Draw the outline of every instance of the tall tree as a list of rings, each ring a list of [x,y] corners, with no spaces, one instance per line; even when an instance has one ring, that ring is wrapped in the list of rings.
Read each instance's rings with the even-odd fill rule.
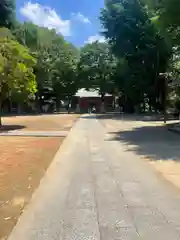
[[[98,89],[102,97],[102,99],[106,92],[107,93],[112,92],[114,88],[114,74],[116,67],[116,59],[111,52],[109,47],[107,43],[103,43],[95,42],[94,43],[85,45],[81,50],[80,60],[78,68],[79,70],[79,77],[81,82],[81,86],[88,89],[89,88]]]
[[[113,52],[117,57],[126,61],[128,65],[128,78],[125,80],[130,82],[129,86],[135,90],[131,93],[137,93],[130,96],[135,100],[136,105],[139,105],[147,94],[151,105],[156,99],[155,88],[159,73],[164,72],[167,66],[169,54],[167,50],[166,45],[163,39],[156,30],[153,25],[144,6],[137,0],[133,1],[123,0],[125,1],[115,0],[107,0],[105,8],[102,10],[100,19],[104,28],[104,34],[109,42]]]
[[[9,38],[0,37],[0,114],[1,112],[1,105],[4,98],[11,97],[9,96],[16,98],[17,102],[21,101],[21,103],[34,95],[36,91],[36,81],[35,76],[33,72],[33,67],[36,63],[36,61],[31,55],[28,49],[23,46],[13,39]],[[0,123],[1,125],[1,120]]]
[[[60,41],[58,44],[54,45],[53,46],[51,70],[53,87],[56,99],[56,107],[58,110],[59,106],[60,100],[67,98],[70,104],[72,96],[74,95],[78,88],[77,68],[77,64],[79,60],[79,52],[73,45],[68,43],[63,44],[62,45]]]
[[[15,25],[15,20],[16,22],[15,15],[15,0],[1,0],[0,3],[0,27],[6,27],[10,29]]]
[[[46,28],[37,26],[31,23],[25,22],[25,23],[17,25],[13,32],[19,42],[24,45],[28,47],[36,58],[37,62],[35,68],[36,77],[37,83],[37,88],[38,90],[36,95],[36,99],[37,109],[42,112],[42,108],[44,101],[48,102],[52,101],[53,92],[52,77],[52,64],[56,60],[55,56],[57,55],[57,51],[53,51],[53,46],[59,44],[59,48],[61,48],[60,44],[64,44],[65,42],[62,36],[58,36],[54,30],[50,30]]]

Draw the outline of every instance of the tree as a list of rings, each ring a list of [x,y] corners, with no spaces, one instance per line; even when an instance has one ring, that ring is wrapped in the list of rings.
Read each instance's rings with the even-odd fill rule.
[[[62,35],[56,34],[55,30],[50,30],[46,28],[37,26],[31,23],[23,23],[25,24],[20,24],[15,28],[13,32],[19,42],[29,48],[37,60],[35,68],[36,77],[38,90],[36,95],[36,99],[38,110],[42,111],[43,104],[49,104],[55,101],[57,110],[58,110],[60,106],[60,101],[64,98],[68,98],[70,102],[70,99],[75,93],[77,89],[77,75],[76,73],[77,63],[79,60],[79,53],[78,49],[71,44],[66,41]]]
[[[37,62],[35,68],[36,77],[37,83],[37,88],[38,90],[36,96],[36,101],[38,110],[43,112],[42,107],[44,102],[49,103],[53,101],[52,99],[54,94],[53,89],[52,74],[55,70],[54,69],[55,64],[57,60],[57,55],[60,50],[64,48],[65,42],[64,38],[60,35],[56,34],[55,30],[50,30],[46,28],[37,26],[31,23],[25,23],[23,24],[19,24],[13,32],[19,42],[23,44],[28,47],[36,58]]]
[[[1,0],[0,3],[0,27],[6,27],[10,29],[13,28],[13,27],[15,23],[15,0]]]
[[[114,88],[114,78],[113,80],[115,70],[116,68],[116,59],[111,52],[109,47],[107,43],[103,43],[95,42],[94,43],[85,45],[81,50],[80,60],[78,68],[80,81],[81,82],[81,86],[87,89],[93,88],[94,89],[98,89],[102,97],[103,100],[105,93],[108,93],[113,92]]]
[[[116,59],[111,52],[108,44],[106,43],[101,43],[97,41],[91,44],[88,44],[84,46],[81,50],[80,59],[78,66],[78,76],[80,80],[80,86],[83,88],[90,89],[94,89],[98,90],[101,96],[102,103],[101,110],[103,112],[105,111],[103,101],[104,103],[104,98],[106,93],[114,93],[115,89],[115,85],[114,76],[116,69],[117,60]]]
[[[104,35],[108,40],[114,54],[128,64],[126,75],[129,77],[125,80],[130,82],[126,85],[132,88],[130,99],[138,108],[148,95],[150,105],[156,105],[156,82],[160,73],[165,71],[166,69],[169,57],[169,50],[166,46],[166,44],[161,35],[156,30],[151,20],[148,15],[146,8],[138,1],[133,1],[107,0],[105,8],[102,10],[100,19],[104,28]],[[127,94],[126,89],[124,89],[126,96]]]
[[[60,44],[54,45],[53,51],[54,51],[51,68],[52,75],[52,79],[53,87],[56,99],[56,107],[58,111],[60,100],[61,99],[67,99],[69,103],[68,106],[69,106],[72,97],[76,92],[78,88],[77,68],[77,64],[79,60],[79,51],[71,44],[66,43],[64,44]]]
[[[37,50],[38,42],[39,41],[38,37],[38,33],[39,27],[33,24],[34,23],[27,22],[23,22],[25,23],[17,23],[13,29],[12,32],[15,37],[17,41],[23,45],[27,46],[31,51],[33,51]]]
[[[157,30],[161,33],[165,40],[171,50],[171,56],[169,59],[169,65],[164,76],[168,76],[168,79],[166,81],[169,89],[168,91],[171,99],[173,103],[175,99],[176,98],[178,102],[179,101],[179,97],[178,96],[179,90],[177,90],[179,85],[179,72],[178,68],[179,62],[179,54],[180,40],[179,42],[180,36],[180,27],[179,29],[180,23],[179,15],[180,13],[180,2],[177,0],[161,0],[163,1],[157,0],[158,1],[150,0],[143,0],[143,1],[148,7],[153,14],[153,16],[152,20]],[[172,95],[177,97],[172,99]],[[170,101],[169,104],[171,105]],[[176,92],[176,94],[173,93]]]
[[[180,2],[177,0],[143,0],[144,3],[148,5],[150,9],[154,9],[153,10],[158,17],[161,22],[163,23],[164,27],[168,28],[172,30],[176,30],[179,28],[180,22],[179,16],[180,12]]]
[[[36,63],[36,61],[30,54],[28,49],[23,46],[16,41],[10,38],[6,38],[2,37],[4,38],[0,38],[0,113],[1,111],[1,105],[4,98],[11,97],[15,97],[21,102],[28,99],[29,97],[33,97],[36,91],[36,83],[35,76],[33,72],[33,67]],[[0,123],[1,125],[1,120]]]

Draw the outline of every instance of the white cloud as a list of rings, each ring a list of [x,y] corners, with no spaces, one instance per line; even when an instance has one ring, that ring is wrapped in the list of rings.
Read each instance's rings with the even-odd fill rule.
[[[73,13],[71,14],[74,19],[87,24],[91,24],[90,20],[81,13],[79,12],[77,13]]]
[[[49,28],[50,29],[55,29],[57,33],[60,33],[65,36],[70,36],[71,34],[71,21],[69,20],[62,20],[62,18],[57,14],[55,10],[47,6],[43,6],[37,3],[34,3],[28,2],[20,9],[20,13],[26,18],[35,24],[40,26]]]
[[[104,37],[97,34],[98,35],[90,36],[86,42],[84,43],[92,43],[97,41],[101,43],[105,42],[106,40]]]

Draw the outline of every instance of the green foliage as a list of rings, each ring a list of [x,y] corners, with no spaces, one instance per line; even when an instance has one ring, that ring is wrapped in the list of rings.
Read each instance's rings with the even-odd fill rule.
[[[77,64],[79,59],[78,56],[79,54],[75,50],[73,46],[69,44],[63,44],[65,45],[57,46],[56,56],[54,53],[54,62],[52,68],[53,73],[57,74],[59,78],[54,78],[54,74],[53,77],[54,88],[58,85],[63,91],[64,95],[71,96],[75,93],[77,89],[76,82],[77,79],[76,74]]]
[[[79,72],[79,76],[81,84],[81,86],[88,89],[89,88],[99,89],[100,92],[103,96],[105,93],[112,92],[114,89],[114,75],[116,68],[116,59],[112,54],[107,43],[103,43],[95,42],[94,43],[85,45],[81,50],[80,60],[78,68]]]
[[[14,27],[15,21],[15,0],[1,0],[0,3],[0,27],[6,27],[10,29]]]
[[[164,37],[165,40],[168,45],[172,49],[171,53],[171,57],[169,62],[169,66],[167,70],[167,73],[169,77],[170,83],[170,88],[169,93],[170,91],[170,95],[176,96],[177,100],[179,91],[176,91],[176,88],[178,88],[180,82],[179,81],[179,60],[180,32],[180,17],[179,19],[180,11],[180,1],[178,0],[161,0],[163,1],[157,0],[143,0],[143,2],[150,8],[153,13],[155,17],[153,18],[153,22],[156,27],[161,33]],[[170,100],[174,98],[170,97]],[[175,92],[176,94],[173,93]]]
[[[79,52],[73,45],[69,43],[64,40],[63,36],[56,34],[55,30],[50,30],[46,28],[39,27],[31,23],[24,23],[24,24],[17,26],[13,33],[18,41],[23,44],[30,48],[37,60],[37,63],[35,67],[36,76],[37,80],[38,92],[38,99],[46,98],[46,95],[48,95],[55,98],[58,105],[59,101],[66,96],[72,96],[76,92],[77,88],[76,67],[79,56]],[[43,103],[39,102],[39,106]]]
[[[180,28],[179,30],[180,22],[179,16],[180,14],[180,4],[179,0],[155,0],[157,1],[151,0],[142,0],[143,2],[149,6],[149,7],[153,12],[156,19],[156,24],[161,32],[162,32],[164,36],[172,45],[176,45],[180,43],[179,39],[180,37]]]
[[[154,98],[154,103],[156,100],[156,90],[155,88],[158,77],[161,72],[165,72],[170,54],[169,48],[167,47],[166,43],[154,26],[149,16],[146,7],[138,1],[120,1],[107,0],[106,7],[102,10],[100,18],[104,28],[104,34],[108,40],[112,48],[113,53],[120,59],[123,60],[123,65],[119,64],[120,78],[119,77],[120,84],[124,86],[123,90],[126,97],[130,98],[134,105],[139,105],[143,102],[145,97]],[[126,64],[126,71],[122,70],[125,62]],[[123,81],[121,79],[123,71]]]
[[[62,43],[60,37],[60,41],[56,41],[59,39],[57,39],[53,42],[52,47],[50,50],[51,55],[50,56],[50,65],[51,67],[49,72],[52,83],[52,86],[57,102],[61,99],[65,99],[66,97],[70,99],[75,93],[77,90],[77,75],[76,73],[77,63],[79,59],[79,54],[77,50],[70,44],[66,43],[67,42]]]
[[[157,13],[160,19],[166,27],[172,27],[175,29],[179,27],[180,23],[179,15],[180,13],[180,4],[179,0],[143,0],[145,4],[146,4]]]
[[[33,72],[33,67],[35,66],[36,62],[35,58],[32,57],[28,49],[23,46],[16,41],[12,39],[2,37],[4,38],[0,38],[0,87],[1,97],[0,101],[1,101],[8,96],[13,96],[24,101],[31,97],[35,94],[36,90],[36,81],[35,76]]]
[[[18,23],[13,30],[13,35],[16,37],[17,41],[31,49],[31,51],[36,51],[34,50],[38,48],[37,47],[38,35],[37,37],[38,28],[37,26],[29,22],[25,22],[22,24]]]
[[[79,59],[79,51],[71,44],[65,41],[62,35],[57,35],[54,30],[50,30],[46,28],[40,27],[30,23],[24,23],[24,24],[17,26],[14,32],[17,40],[23,44],[30,48],[37,60],[37,63],[35,67],[36,76],[38,89],[37,100],[40,100],[38,104],[42,105],[41,99],[44,98],[44,100],[50,101],[49,96],[56,100],[57,105],[59,105],[61,99],[65,98],[65,96],[70,97],[76,92],[77,88],[77,75],[76,73],[77,63]]]
[[[41,106],[46,102],[55,100],[58,110],[61,99],[70,99],[80,87],[88,89],[92,88],[98,89],[103,98],[105,93],[111,93],[118,92],[123,100],[133,107],[139,107],[147,101],[149,105],[158,108],[157,105],[162,105],[165,94],[165,78],[161,76],[168,76],[170,80],[172,91],[170,99],[172,103],[179,92],[175,88],[179,85],[180,63],[179,53],[180,25],[180,21],[179,14],[180,4],[179,0],[106,0],[104,9],[101,10],[100,18],[103,28],[103,33],[107,40],[106,43],[95,42],[91,44],[87,44],[79,50],[71,44],[66,41],[62,35],[58,34],[53,30],[37,26],[28,22],[18,23],[15,18],[15,5],[13,0],[2,0],[0,4],[0,26],[5,27],[0,29],[0,80],[1,100],[4,98],[10,98],[17,102],[28,102],[36,95],[36,102]]]

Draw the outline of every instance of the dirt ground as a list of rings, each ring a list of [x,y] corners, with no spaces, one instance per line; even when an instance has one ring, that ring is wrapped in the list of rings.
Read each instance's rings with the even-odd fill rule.
[[[5,239],[11,231],[16,223],[25,206],[31,198],[32,194],[39,184],[41,179],[51,162],[60,145],[63,140],[62,138],[41,138],[5,137],[0,137],[0,240]]]
[[[13,137],[9,136],[5,137],[1,136],[0,139],[0,240],[5,240],[11,232],[23,210],[31,198],[32,194],[38,186],[47,169],[64,139],[65,138],[53,137]],[[3,129],[9,131],[7,130],[44,131],[66,131],[70,130],[73,124],[79,116],[77,115],[63,115],[52,115],[30,116],[7,117],[3,118]]]
[[[1,130],[19,130],[24,131],[22,130],[29,131],[37,131],[35,130],[42,131],[66,131],[70,129],[73,123],[79,116],[78,114],[53,114],[51,115],[42,115],[26,116],[6,117],[2,118],[2,122],[3,126],[2,126]]]

